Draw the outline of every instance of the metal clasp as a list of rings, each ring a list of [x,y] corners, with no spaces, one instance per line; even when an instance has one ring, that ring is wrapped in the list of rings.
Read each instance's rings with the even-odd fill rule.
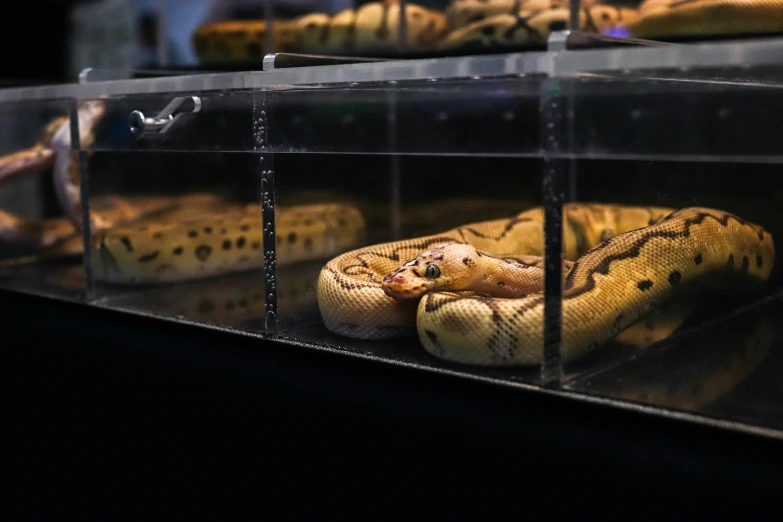
[[[165,134],[181,115],[188,113],[196,113],[200,112],[202,106],[200,98],[195,96],[188,96],[184,97],[176,97],[155,117],[145,117],[141,111],[135,110],[129,114],[128,121],[130,131],[136,139],[140,139],[146,134]],[[181,107],[188,101],[192,102],[192,107],[187,106],[184,108]]]

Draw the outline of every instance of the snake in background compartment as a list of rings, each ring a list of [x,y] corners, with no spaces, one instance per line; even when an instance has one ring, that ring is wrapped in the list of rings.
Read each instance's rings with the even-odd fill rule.
[[[492,366],[536,365],[542,361],[544,310],[543,277],[543,209],[535,208],[506,219],[474,223],[430,236],[370,246],[348,252],[327,262],[318,279],[318,303],[326,327],[336,334],[361,339],[387,339],[417,332],[421,344],[431,355],[454,362]],[[564,205],[562,357],[566,360],[578,359],[674,299],[700,288],[728,290],[761,288],[771,275],[776,260],[773,238],[764,228],[724,211],[696,207],[679,209],[577,203]]]
[[[204,278],[262,267],[264,258],[261,235],[262,210],[259,204],[242,205],[209,193],[190,193],[178,195],[98,196],[90,198],[90,212],[93,254],[93,272],[96,280],[116,284],[163,284]],[[0,209],[0,254],[7,258],[0,261],[0,269],[32,264],[45,260],[83,253],[81,230],[81,203],[77,154],[71,151],[69,117],[58,117],[47,125],[40,140],[30,148],[0,157],[0,182],[5,183],[19,176],[44,171],[52,166],[55,190],[65,217],[29,221]],[[282,265],[303,260],[324,258],[356,246],[365,229],[364,217],[354,205],[347,203],[317,203],[308,205],[278,206],[276,210],[277,260]],[[88,150],[95,141],[95,129],[105,113],[104,101],[97,100],[82,103],[78,111],[81,147]]]
[[[405,49],[414,53],[438,50],[466,50],[523,46],[544,46],[551,32],[571,28],[568,0],[453,0],[442,12],[408,2],[404,14],[406,30]],[[581,0],[578,18],[580,31],[606,34],[625,33],[635,38],[662,39],[681,37],[775,33],[783,31],[783,0],[645,0],[637,8],[612,4],[598,0]],[[274,52],[355,55],[398,52],[403,14],[398,0],[367,2],[356,9],[347,9],[335,14],[311,13],[291,19],[275,19],[272,27]],[[228,20],[203,24],[193,34],[194,49],[202,63],[261,60],[266,53],[266,20]]]

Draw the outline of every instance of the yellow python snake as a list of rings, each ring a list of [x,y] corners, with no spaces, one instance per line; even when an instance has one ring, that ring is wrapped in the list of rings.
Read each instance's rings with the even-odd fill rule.
[[[163,284],[207,278],[235,272],[258,269],[264,265],[261,234],[262,212],[259,204],[243,205],[206,192],[170,195],[101,195],[90,198],[93,274],[97,281],[115,284]],[[0,182],[6,183],[17,177],[53,168],[55,190],[65,215],[59,218],[28,220],[0,210],[0,270],[37,263],[49,259],[83,253],[78,161],[70,146],[70,125],[68,117],[58,117],[47,125],[40,139],[30,148],[0,157]],[[349,203],[318,203],[305,205],[277,206],[276,211],[277,263],[283,265],[303,260],[327,258],[357,245],[365,230],[365,221],[357,207]],[[82,103],[78,113],[82,148],[89,149],[95,139],[95,128],[106,111],[102,100]]]
[[[536,208],[506,219],[469,224],[440,234],[366,247],[340,255],[326,264],[318,279],[318,303],[326,328],[340,335],[363,339],[393,338],[415,332],[424,348],[434,356],[455,362],[492,366],[536,365],[542,361],[544,309],[542,257],[544,248],[543,209]],[[705,285],[723,289],[750,288],[769,279],[776,259],[772,236],[763,228],[724,211],[702,208],[677,209],[610,205],[567,204],[564,208],[564,257],[562,355],[566,361],[580,358],[674,298]]]
[[[397,0],[384,0],[367,3],[355,9],[348,9],[335,14],[313,13],[291,19],[275,19],[271,30],[274,49],[266,49],[267,24],[264,20],[231,20],[204,24],[193,33],[195,52],[204,64],[228,61],[260,61],[267,52],[288,52],[348,55],[394,54],[399,50],[402,16],[406,26],[405,50],[416,53],[437,50],[465,50],[544,45],[551,32],[570,28],[568,0],[454,0],[442,11],[407,2],[404,15]],[[578,29],[589,32],[604,33],[620,30],[635,38],[662,39],[681,37],[780,33],[783,29],[783,0],[645,0],[637,8],[595,0],[581,0]]]

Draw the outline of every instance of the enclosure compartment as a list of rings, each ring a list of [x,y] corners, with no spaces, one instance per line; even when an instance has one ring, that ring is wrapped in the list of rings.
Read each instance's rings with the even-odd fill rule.
[[[557,145],[550,150],[563,194],[563,255],[570,262],[563,265],[559,362],[561,381],[566,389],[603,397],[667,407],[723,420],[739,419],[768,429],[781,427],[780,389],[766,377],[778,367],[781,338],[776,324],[781,297],[778,252],[782,229],[779,124],[780,70],[728,61],[723,67],[695,67],[688,71],[651,67],[628,71],[610,70],[554,75],[561,118],[551,130]]]
[[[472,357],[469,339],[456,350],[446,349],[444,339],[416,322],[423,309],[415,295],[389,294],[384,281],[401,272],[434,281],[441,266],[437,248],[440,244],[471,241],[495,255],[514,254],[497,249],[510,232],[521,238],[514,224],[518,213],[541,206],[541,146],[538,122],[541,82],[538,75],[505,77],[324,84],[263,93],[269,130],[265,150],[273,155],[277,209],[300,198],[330,206],[340,205],[342,209],[334,218],[322,218],[321,228],[300,232],[275,212],[278,255],[312,252],[330,242],[337,249],[310,259],[311,269],[277,266],[278,293],[277,335],[285,339],[392,362],[509,379],[518,382],[539,382],[539,372],[535,363],[524,371],[509,372],[497,364]],[[523,240],[539,255],[543,255],[543,228],[531,226],[531,236]],[[281,291],[286,280],[299,279],[298,293],[289,295]],[[452,325],[464,333],[472,328],[452,313]],[[475,255],[459,257],[458,263],[472,263]],[[413,261],[416,265],[402,266],[423,253],[430,256]],[[407,283],[402,282],[399,290],[406,293]]]
[[[77,101],[80,114],[99,106],[104,114],[92,129],[93,138],[83,143],[80,152],[84,157],[85,171],[82,181],[88,201],[85,210],[89,217],[89,253],[87,265],[90,299],[99,305],[189,322],[234,328],[244,325],[255,331],[264,318],[263,249],[260,181],[262,156],[257,155],[254,132],[265,132],[255,119],[252,94],[236,90],[219,92],[171,93],[85,98]]]

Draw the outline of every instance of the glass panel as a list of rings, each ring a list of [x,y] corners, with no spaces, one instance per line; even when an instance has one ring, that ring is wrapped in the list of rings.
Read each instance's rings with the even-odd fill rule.
[[[81,255],[83,248],[81,236],[73,221],[68,218],[60,199],[62,182],[70,170],[79,167],[71,153],[71,139],[68,100],[41,100],[34,102],[0,103],[0,283],[3,287],[52,296],[80,299],[84,296],[85,282]]]
[[[274,152],[278,302],[277,334],[283,337],[314,346],[402,363],[515,382],[539,380],[540,339],[532,334],[523,350],[518,349],[515,328],[520,327],[514,315],[495,316],[495,306],[504,306],[488,296],[522,292],[512,273],[498,272],[499,265],[513,265],[522,272],[520,255],[543,255],[540,175],[542,168],[538,143],[538,81],[518,78],[499,81],[466,79],[460,82],[419,82],[386,85],[383,90],[362,85],[257,94],[268,103],[269,141],[262,144]],[[540,276],[532,285],[543,285]],[[421,296],[422,284],[429,292]]]
[[[777,327],[781,290],[776,271],[775,240],[783,234],[781,206],[780,146],[772,143],[783,111],[772,101],[781,90],[780,83],[748,81],[748,71],[740,82],[725,74],[715,80],[684,81],[657,73],[647,78],[564,78],[559,80],[565,113],[573,116],[563,128],[568,198],[564,220],[566,258],[575,264],[565,266],[561,355],[565,361],[563,377],[567,389],[773,427],[781,427],[780,386],[765,376],[778,370],[781,338]]]
[[[93,130],[96,146],[91,146],[92,137],[81,141],[81,151],[86,164],[91,248],[88,265],[93,299],[102,305],[211,325],[234,327],[254,322],[264,308],[263,277],[262,214],[259,196],[259,159],[247,142],[252,139],[253,104],[251,95],[240,93],[213,93],[204,97],[200,111],[186,113],[166,128],[148,122],[145,134],[131,134],[127,118],[98,121]],[[177,95],[159,95],[105,100],[85,100],[80,103],[80,114],[88,112],[93,104],[110,108],[106,115],[125,114],[142,106],[151,114],[166,107]]]
[[[539,156],[541,151],[540,134],[537,124],[539,108],[539,82],[535,78],[468,78],[456,80],[367,83],[301,88],[266,93],[266,98],[271,110],[269,117],[270,133],[266,150],[280,152],[304,152],[399,153],[429,155],[464,155]]]
[[[132,151],[145,153],[151,151],[222,151],[229,152],[252,151],[254,146],[252,134],[253,127],[251,98],[249,94],[240,92],[199,91],[194,93],[182,92],[166,94],[115,96],[101,100],[102,114],[95,137],[83,148],[93,151]],[[168,124],[173,131],[167,133]]]

